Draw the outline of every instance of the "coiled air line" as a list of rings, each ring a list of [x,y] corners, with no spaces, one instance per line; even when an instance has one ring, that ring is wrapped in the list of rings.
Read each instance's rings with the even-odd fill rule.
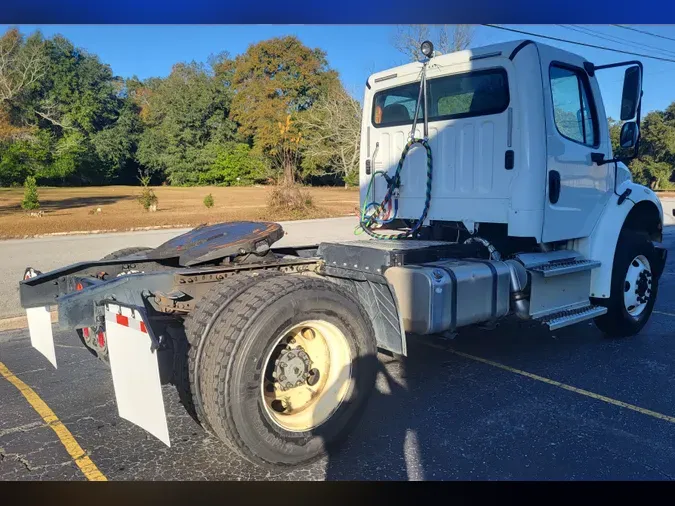
[[[370,236],[376,239],[393,240],[399,240],[417,236],[427,216],[430,206],[431,199],[433,166],[432,159],[432,151],[428,141],[428,119],[426,73],[429,58],[423,64],[421,75],[420,87],[415,109],[415,113],[409,140],[404,148],[393,176],[389,176],[385,171],[377,171],[373,173],[367,189],[365,203],[361,210],[359,227]],[[416,144],[420,144],[425,148],[427,157],[427,172],[426,193],[424,207],[420,218],[410,229],[400,234],[383,234],[372,231],[372,227],[376,224],[381,225],[389,223],[395,220],[398,212],[398,199],[401,182],[400,175],[406,157],[409,151]],[[387,182],[387,191],[382,201],[378,203],[374,201],[374,182],[377,175],[384,177]],[[415,138],[415,134],[418,116],[421,104],[423,108],[424,132],[423,138]],[[392,208],[393,200],[394,215],[389,218]],[[374,208],[372,213],[368,214],[370,208]],[[371,195],[373,200],[369,202]]]

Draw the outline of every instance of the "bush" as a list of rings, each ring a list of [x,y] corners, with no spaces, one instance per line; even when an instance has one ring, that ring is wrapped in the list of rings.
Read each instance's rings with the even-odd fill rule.
[[[298,186],[294,185],[282,184],[272,188],[268,198],[268,206],[271,210],[276,211],[304,212],[314,208],[313,200],[311,194],[307,191]]]
[[[24,198],[20,206],[25,210],[34,210],[39,209],[40,205],[39,200],[39,195],[35,177],[31,176],[27,176],[25,180],[24,185],[25,190],[24,193]]]
[[[150,210],[155,211],[157,207],[158,199],[153,190],[148,187],[144,187],[141,194],[138,198],[139,202],[146,211]]]
[[[266,181],[268,168],[263,158],[252,153],[248,145],[241,143],[237,144],[229,143],[223,146],[218,147],[214,162],[210,165],[207,171],[199,175],[199,185],[208,185],[239,186],[249,185]]]
[[[209,208],[213,207],[214,203],[214,200],[212,194],[209,193],[203,200],[204,205],[208,208]]]
[[[147,173],[141,173],[139,179],[143,188],[141,194],[138,198],[139,202],[146,211],[156,211],[158,202],[158,199],[153,190],[149,186],[150,181],[150,177]]]

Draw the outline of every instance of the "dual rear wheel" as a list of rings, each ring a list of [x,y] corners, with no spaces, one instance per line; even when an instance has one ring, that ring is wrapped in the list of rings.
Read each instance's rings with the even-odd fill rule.
[[[347,435],[359,418],[374,386],[377,358],[372,326],[363,308],[348,292],[330,281],[310,276],[262,273],[255,275],[238,275],[215,286],[200,301],[184,323],[189,344],[188,371],[192,406],[203,426],[222,440],[235,452],[257,465],[275,467],[305,464],[322,456]]]

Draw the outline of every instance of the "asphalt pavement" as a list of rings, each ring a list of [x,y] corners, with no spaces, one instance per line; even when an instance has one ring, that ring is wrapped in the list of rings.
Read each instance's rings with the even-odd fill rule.
[[[409,357],[399,360],[381,355],[377,389],[360,423],[343,447],[311,466],[281,474],[260,470],[233,456],[222,444],[203,431],[184,411],[172,386],[163,387],[172,444],[170,449],[135,425],[117,417],[110,371],[87,352],[73,333],[55,332],[59,369],[55,369],[31,347],[26,330],[0,332],[0,361],[50,407],[101,473],[110,480],[306,480],[533,479],[672,480],[675,472],[675,229],[669,229],[664,240],[670,252],[653,316],[641,333],[631,339],[606,339],[588,322],[551,332],[535,323],[506,320],[492,330],[464,328],[454,340],[409,336]],[[72,447],[68,449],[13,384],[0,378],[0,480],[83,480],[87,478],[73,460]]]

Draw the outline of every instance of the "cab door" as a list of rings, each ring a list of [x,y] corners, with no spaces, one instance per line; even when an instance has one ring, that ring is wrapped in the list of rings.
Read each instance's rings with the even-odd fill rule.
[[[546,242],[586,237],[590,234],[612,192],[614,175],[611,164],[597,164],[601,153],[605,159],[611,158],[611,148],[604,109],[597,81],[585,71],[582,58],[567,52],[542,45],[540,52],[544,93],[547,137],[547,178],[542,241]]]

